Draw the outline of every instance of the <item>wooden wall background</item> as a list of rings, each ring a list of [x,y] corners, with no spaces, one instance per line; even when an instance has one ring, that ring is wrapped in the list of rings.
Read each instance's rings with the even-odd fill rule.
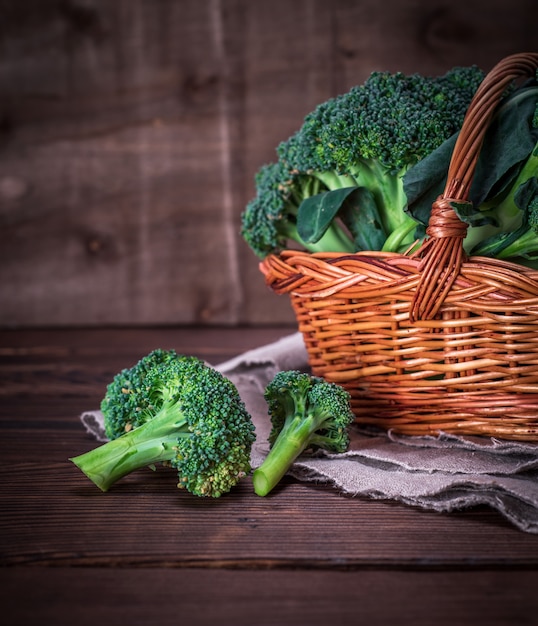
[[[257,269],[257,260],[239,237],[239,215],[254,192],[253,177],[259,166],[273,159],[276,145],[299,127],[305,114],[322,101],[364,80],[373,69],[441,74],[454,65],[479,64],[485,71],[507,54],[538,49],[537,0],[0,0],[0,325],[14,327],[115,324],[250,324],[287,323],[293,320],[287,299],[268,292]]]

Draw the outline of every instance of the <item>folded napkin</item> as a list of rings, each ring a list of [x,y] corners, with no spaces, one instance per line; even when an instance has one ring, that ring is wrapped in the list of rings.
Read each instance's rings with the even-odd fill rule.
[[[411,437],[364,429],[354,425],[351,429],[351,444],[347,453],[337,455],[319,451],[313,454],[304,453],[288,472],[299,480],[326,483],[341,492],[355,496],[394,500],[410,505],[442,512],[448,512],[485,504],[497,510],[520,530],[538,534],[538,444],[506,441],[485,437],[463,437],[443,433],[438,436]],[[235,383],[255,424],[257,438],[252,450],[252,467],[260,466],[268,450],[267,438],[271,427],[262,391],[278,371],[292,369],[308,371],[308,360],[301,334],[295,333],[270,344],[247,352],[215,367]],[[98,411],[87,411],[80,416],[86,430],[99,440],[105,440],[102,414]]]

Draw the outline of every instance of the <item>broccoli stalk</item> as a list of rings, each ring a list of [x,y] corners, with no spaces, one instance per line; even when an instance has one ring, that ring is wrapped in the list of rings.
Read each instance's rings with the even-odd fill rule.
[[[403,185],[403,176],[407,168],[402,168],[401,172],[396,173],[391,171],[378,160],[357,158],[354,163],[350,164],[345,174],[338,174],[333,171],[310,171],[311,176],[320,180],[329,192],[345,188],[357,188],[369,191],[375,205],[378,222],[377,228],[380,232],[380,243],[377,247],[384,251],[398,251],[408,246],[414,239],[413,235],[418,225],[417,221],[408,215],[405,211],[407,201]],[[364,249],[360,242],[364,234],[365,220],[361,218],[360,212],[364,213],[364,204],[359,203],[355,215],[346,214],[343,218],[344,222],[353,236],[357,249]]]
[[[70,460],[103,491],[107,491],[116,481],[137,469],[164,461],[178,471],[178,487],[185,488],[195,495],[218,497],[229,490],[250,471],[250,449],[255,437],[253,424],[235,386],[219,372],[194,357],[178,355],[173,351],[157,350],[142,358],[133,368],[118,373],[108,388],[101,406],[104,414],[106,432],[113,437],[110,441],[91,451]]]
[[[178,448],[178,441],[180,437],[189,436],[189,429],[187,421],[180,411],[174,410],[173,404],[162,408],[155,417],[141,426],[87,453],[71,459],[74,464],[103,491],[107,491],[113,484],[126,475],[138,469],[149,466],[160,462],[171,461],[177,456]]]
[[[538,260],[538,196],[535,196],[529,205],[528,210],[528,214],[521,228],[521,234],[512,242],[503,249],[497,256],[502,259],[509,259],[514,258],[519,260],[522,259],[533,261]]]
[[[300,454],[307,449],[323,449],[331,452],[342,453],[349,447],[348,426],[355,420],[351,410],[349,394],[342,386],[293,370],[277,373],[273,380],[267,385],[264,395],[267,402],[272,428],[269,436],[270,450],[264,461],[253,473],[253,483],[256,494],[264,497],[276,486]]]

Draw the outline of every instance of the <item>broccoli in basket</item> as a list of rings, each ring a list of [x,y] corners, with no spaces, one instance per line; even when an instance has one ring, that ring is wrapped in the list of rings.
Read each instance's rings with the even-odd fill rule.
[[[348,427],[354,420],[354,415],[351,410],[349,393],[339,385],[327,382],[322,378],[293,370],[278,372],[266,388],[264,395],[267,402],[272,428],[269,436],[270,450],[264,461],[253,473],[254,491],[261,496],[265,496],[275,487],[298,456],[307,449],[322,449],[335,453],[345,452],[349,445]]]
[[[408,214],[403,178],[409,169],[459,131],[469,104],[485,74],[475,66],[452,69],[441,77],[407,76],[401,73],[375,72],[361,85],[354,87],[348,92],[321,104],[305,118],[301,129],[277,147],[277,162],[262,166],[256,177],[256,195],[248,204],[242,216],[242,236],[259,258],[281,251],[294,241],[309,251],[349,252],[364,250],[402,251],[424,234],[424,226]]]
[[[229,490],[250,471],[250,450],[255,437],[253,424],[234,384],[220,373],[195,357],[179,355],[173,351],[155,350],[141,359],[136,365],[117,374],[108,387],[101,407],[104,414],[106,433],[112,440],[91,451],[71,459],[101,490],[106,491],[119,479],[137,469],[164,461],[178,471],[178,485],[196,495],[218,497]]]
[[[531,77],[520,85],[512,85],[500,101],[488,126],[480,152],[469,193],[470,204],[453,203],[453,208],[460,219],[468,225],[463,245],[467,254],[474,256],[484,256],[510,260],[525,265],[535,266],[538,259],[538,78]],[[404,179],[404,188],[408,201],[408,212],[421,222],[427,222],[431,208],[431,199],[442,193],[456,137],[452,137],[409,170]]]

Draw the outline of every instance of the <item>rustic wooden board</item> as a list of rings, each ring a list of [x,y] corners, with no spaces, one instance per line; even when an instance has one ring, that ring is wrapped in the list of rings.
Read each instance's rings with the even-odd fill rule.
[[[275,146],[299,126],[304,115],[318,103],[362,80],[374,69],[443,73],[452,65],[476,63],[487,69],[508,53],[537,48],[535,0],[469,0],[464,3],[418,0],[412,3],[338,0],[330,3],[319,0],[252,2],[245,0],[157,0],[58,2],[50,0],[3,0],[0,35],[0,326],[185,323],[220,324],[291,322],[293,318],[287,299],[274,296],[264,285],[255,258],[239,236],[240,214],[253,192],[254,172],[273,157]]]
[[[171,469],[142,470],[122,480],[106,494],[99,492],[67,458],[96,446],[77,419],[80,411],[96,406],[111,375],[154,347],[170,347],[217,362],[282,336],[280,329],[205,329],[1,330],[0,340],[0,602],[5,626],[67,626],[175,624],[233,624],[240,626],[355,624],[417,626],[505,626],[535,624],[538,607],[538,536],[519,531],[492,510],[482,507],[454,514],[438,514],[388,502],[342,496],[330,487],[285,480],[267,499],[255,496],[248,478],[219,500],[203,499],[177,490]]]
[[[0,571],[0,599],[8,626],[33,626],[37,623],[58,626],[88,626],[127,623],[131,626],[144,626],[158,622],[160,626],[226,624],[239,626],[325,626],[332,624],[351,626],[364,623],[370,626],[404,625],[423,626],[495,626],[532,625],[538,608],[536,596],[537,572],[470,571],[466,572],[426,571],[394,571],[256,570],[141,568],[72,568],[58,567],[46,570],[38,568],[11,568]]]
[[[160,466],[155,472],[143,469],[125,478],[104,495],[67,459],[97,446],[95,440],[86,434],[78,418],[82,411],[97,408],[113,375],[155,347],[172,347],[182,353],[198,355],[215,363],[282,336],[277,329],[210,329],[142,330],[0,331],[0,340],[0,562],[2,566],[30,565],[55,566],[139,566],[264,568],[271,567],[339,568],[390,567],[498,567],[536,568],[538,564],[538,536],[517,531],[498,514],[484,507],[448,516],[391,503],[343,496],[329,487],[300,484],[288,479],[267,498],[256,497],[248,477],[235,489],[218,500],[198,498],[177,489],[174,471]],[[159,533],[147,533],[158,522]]]

